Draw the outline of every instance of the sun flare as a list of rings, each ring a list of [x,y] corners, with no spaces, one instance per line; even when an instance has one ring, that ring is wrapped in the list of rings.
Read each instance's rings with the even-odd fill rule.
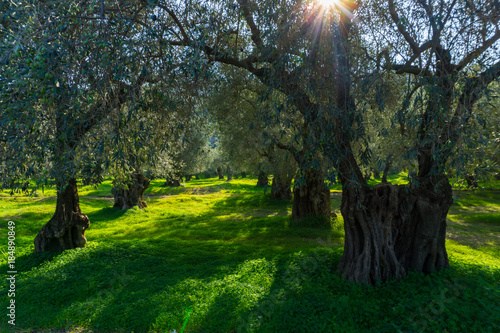
[[[339,2],[339,0],[316,0],[321,6],[328,7],[332,7],[338,4]]]

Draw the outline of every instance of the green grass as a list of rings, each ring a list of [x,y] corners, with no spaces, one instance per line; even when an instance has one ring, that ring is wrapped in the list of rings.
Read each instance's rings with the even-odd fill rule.
[[[50,254],[33,254],[33,238],[54,213],[56,198],[48,196],[54,189],[47,189],[43,197],[0,197],[1,271],[7,272],[6,259],[7,220],[16,221],[16,330],[28,332],[72,330],[78,332],[182,332],[263,332],[445,332],[496,332],[500,321],[500,257],[498,237],[500,229],[498,193],[494,191],[456,192],[457,200],[450,209],[447,247],[452,268],[426,276],[412,272],[403,280],[369,288],[341,280],[336,270],[342,252],[343,230],[341,215],[331,230],[290,227],[291,203],[269,199],[269,190],[255,187],[256,179],[238,179],[228,183],[214,179],[187,182],[183,188],[164,188],[162,180],[154,180],[146,193],[147,208],[124,211],[112,208],[111,181],[106,181],[96,189],[90,186],[80,188],[81,209],[90,218],[91,226],[86,232],[88,242],[85,248]],[[340,195],[332,189],[332,209],[339,213]],[[3,286],[0,295],[1,304],[7,304],[7,289]],[[11,328],[4,317],[0,322],[0,330],[7,331]],[[404,176],[394,175],[393,179],[404,181]]]

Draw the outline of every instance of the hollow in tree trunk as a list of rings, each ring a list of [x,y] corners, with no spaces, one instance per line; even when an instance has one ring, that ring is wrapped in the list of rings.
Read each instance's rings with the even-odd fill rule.
[[[351,281],[362,283],[375,284],[376,282],[402,278],[411,270],[429,273],[449,266],[445,245],[446,216],[452,201],[452,193],[450,184],[445,176],[416,178],[410,186],[394,185],[382,183],[372,189],[365,187],[343,189],[341,209],[344,220],[345,236],[344,252],[339,265],[342,276]]]
[[[53,216],[48,223],[44,225],[34,240],[35,252],[40,252],[51,251],[55,252],[84,246],[86,242],[84,234],[86,229],[90,226],[89,218],[80,211],[79,200],[76,179],[69,179],[67,186],[62,190],[58,184],[56,210]]]
[[[268,176],[265,172],[261,171],[259,171],[258,176],[257,186],[267,186],[269,183]]]
[[[291,178],[286,175],[275,174],[272,181],[271,188],[271,198],[273,199],[292,200],[291,183]]]
[[[233,179],[232,172],[230,168],[230,166],[227,166],[226,170],[227,174],[227,181],[231,181]]]
[[[324,181],[322,172],[308,167],[304,172],[302,181],[296,183],[293,193],[292,221],[295,221],[297,225],[310,226],[330,226],[330,217],[331,211],[330,192]],[[313,218],[317,220],[313,225],[309,218]]]
[[[142,208],[147,207],[146,203],[143,199],[143,194],[145,190],[149,187],[150,181],[144,175],[140,174],[133,174],[128,185],[128,188],[120,188],[116,187],[112,189],[112,193],[115,199],[115,202],[113,207],[123,209],[129,209],[135,206]]]

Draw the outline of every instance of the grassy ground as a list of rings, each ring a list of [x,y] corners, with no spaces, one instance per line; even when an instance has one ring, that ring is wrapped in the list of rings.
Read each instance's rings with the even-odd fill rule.
[[[91,226],[86,233],[87,247],[54,254],[33,254],[33,239],[42,226],[50,219],[55,207],[54,189],[47,188],[38,197],[4,196],[0,198],[1,272],[7,272],[7,221],[16,222],[16,330],[25,332],[58,330],[108,332],[326,332],[446,332],[496,332],[500,322],[500,191],[455,191],[456,201],[450,210],[447,247],[452,268],[428,276],[412,273],[401,281],[384,284],[374,288],[347,283],[341,279],[335,269],[342,253],[343,235],[342,218],[337,219],[332,230],[289,227],[290,203],[270,200],[268,191],[255,187],[256,179],[238,179],[229,183],[211,179],[188,182],[185,187],[174,189],[161,186],[163,181],[153,181],[147,192],[147,209],[122,211],[112,208],[111,182],[107,181],[97,189],[90,186],[80,188],[81,209],[90,218]],[[339,212],[340,194],[332,188],[332,208]],[[3,286],[0,295],[1,304],[8,305],[7,288]],[[7,332],[11,328],[3,313],[0,329]],[[392,180],[404,182],[404,175],[394,175]]]

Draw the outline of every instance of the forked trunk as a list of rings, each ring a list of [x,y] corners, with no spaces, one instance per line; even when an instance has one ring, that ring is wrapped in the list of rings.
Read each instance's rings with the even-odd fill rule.
[[[80,211],[79,200],[76,179],[69,179],[67,186],[63,190],[58,189],[57,196],[56,210],[52,218],[42,228],[34,240],[35,252],[40,252],[51,251],[55,252],[78,247],[83,247],[87,241],[84,235],[85,231],[90,225],[89,218]]]
[[[118,188],[116,187],[111,190],[115,198],[115,202],[113,207],[122,209],[129,209],[135,206],[141,208],[147,207],[146,203],[143,199],[143,194],[145,190],[149,187],[150,181],[144,175],[140,174],[133,174],[128,185],[128,188]]]
[[[322,172],[314,169],[306,169],[303,175],[303,183],[296,183],[293,193],[294,195],[293,199],[292,220],[297,222],[296,224],[304,226],[329,226],[330,224],[331,205],[330,200],[330,192],[324,181]]]
[[[286,175],[282,175],[276,174],[273,178],[271,188],[271,198],[274,199],[291,200],[292,198],[291,185],[291,178]]]
[[[341,210],[344,219],[345,237],[344,252],[339,265],[342,276],[351,281],[370,284],[404,277],[409,270],[429,273],[449,266],[445,245],[446,227],[446,216],[452,201],[452,193],[450,184],[445,176],[415,178],[415,183],[409,186],[380,184],[371,189],[365,187],[357,189],[345,189],[343,192]]]

